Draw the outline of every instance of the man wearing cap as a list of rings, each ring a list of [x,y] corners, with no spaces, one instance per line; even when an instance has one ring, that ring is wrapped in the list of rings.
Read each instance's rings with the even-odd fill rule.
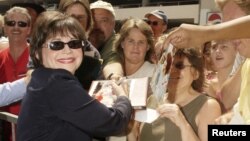
[[[118,79],[123,76],[123,71],[118,54],[114,51],[113,46],[113,45],[115,38],[115,29],[114,31],[115,25],[115,13],[113,8],[111,4],[107,2],[100,0],[90,4],[90,7],[94,21],[94,25],[93,29],[90,33],[89,36],[89,40],[99,51],[103,60],[103,72],[104,78]]]
[[[154,33],[155,40],[157,41],[160,36],[162,36],[167,29],[168,20],[166,15],[163,11],[157,10],[155,10],[149,13],[145,14],[145,18],[147,18],[147,22],[151,27]]]

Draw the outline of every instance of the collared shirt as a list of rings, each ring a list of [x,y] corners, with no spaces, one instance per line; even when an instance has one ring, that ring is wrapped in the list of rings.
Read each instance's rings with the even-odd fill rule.
[[[18,61],[14,61],[10,53],[10,49],[8,48],[0,52],[0,83],[11,82],[17,80],[26,76],[28,59],[29,57],[29,52],[28,45],[26,48],[17,60]],[[6,107],[3,107],[3,110],[11,113],[14,114],[18,115],[18,114],[20,110],[20,103],[14,103]]]
[[[0,71],[1,75],[0,79],[0,83],[11,82],[15,80],[19,79],[25,76],[27,71],[27,67],[29,55],[29,51],[28,46],[23,52],[21,56],[20,56],[16,62],[13,60],[10,54],[10,49],[8,48],[4,50],[0,53]]]

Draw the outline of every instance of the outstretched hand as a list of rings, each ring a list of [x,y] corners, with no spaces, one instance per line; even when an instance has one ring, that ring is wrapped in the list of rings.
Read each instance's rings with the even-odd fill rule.
[[[195,25],[189,24],[183,24],[175,30],[169,33],[169,34],[164,42],[163,46],[166,47],[168,47],[170,43],[171,44],[176,47],[179,48],[199,47],[201,47],[206,41],[205,35],[206,36],[203,32],[204,30],[204,26]]]

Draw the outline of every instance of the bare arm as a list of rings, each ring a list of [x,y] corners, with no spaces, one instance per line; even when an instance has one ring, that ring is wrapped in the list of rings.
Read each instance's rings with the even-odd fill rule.
[[[215,36],[211,35],[210,40],[213,39],[219,40],[222,39],[233,39],[246,38],[250,38],[250,34],[248,30],[245,30],[250,28],[250,15],[248,16],[246,16],[239,18],[226,22],[225,22],[221,24],[214,25],[214,31],[217,31]]]
[[[209,99],[203,106],[198,114],[196,118],[196,122],[198,127],[198,135],[201,141],[207,141],[208,133],[208,126],[209,124],[213,124],[216,118],[217,119],[220,115],[221,117],[221,108],[219,103],[214,99]],[[208,114],[209,112],[209,116]]]
[[[219,24],[208,26],[204,26],[187,24],[183,24],[178,28],[169,34],[169,35],[165,41],[164,46],[166,46],[170,43],[177,47],[201,47],[205,42],[213,40],[228,39],[249,38],[250,38],[250,32],[247,31],[249,30],[245,30],[250,28],[250,15],[246,16],[230,21]]]
[[[157,110],[160,113],[161,117],[167,117],[170,119],[180,128],[181,132],[181,136],[183,141],[207,141],[208,132],[207,131],[208,124],[210,124],[214,123],[214,120],[221,115],[221,109],[219,104],[216,100],[212,99],[209,99],[203,106],[197,116],[196,121],[198,128],[198,137],[196,134],[190,124],[189,124],[177,105],[175,104],[164,104],[160,106]],[[207,113],[209,113],[209,117],[208,115]]]
[[[234,75],[226,80],[223,85],[221,90],[222,98],[222,102],[224,105],[226,109],[226,110],[230,110],[237,101],[238,98],[240,94],[241,78],[241,66],[240,69],[238,69]]]
[[[199,137],[196,135],[193,129],[190,124],[189,124],[179,108],[179,106],[175,104],[162,104],[164,105],[160,105],[158,109],[157,107],[157,110],[159,113],[161,117],[165,117],[168,118],[180,128],[181,132],[181,137],[183,141],[200,141]]]
[[[103,69],[103,74],[106,80],[107,79],[111,79],[118,80],[122,77],[123,77],[124,73],[123,75],[123,71],[121,63],[117,62],[113,62],[115,63],[111,63],[106,65],[105,66]],[[109,77],[111,78],[108,78]]]
[[[161,117],[166,117],[168,118],[180,128],[181,132],[181,137],[183,141],[186,141],[186,138],[189,141],[200,141],[199,137],[197,136],[192,128],[179,108],[179,106],[175,104],[163,104],[162,106],[161,104],[157,110],[159,113]]]

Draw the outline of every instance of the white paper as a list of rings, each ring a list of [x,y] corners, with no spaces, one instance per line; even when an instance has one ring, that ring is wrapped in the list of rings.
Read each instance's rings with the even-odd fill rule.
[[[169,76],[171,66],[174,53],[173,49],[174,49],[173,45],[171,44],[170,43],[168,47],[164,49],[164,52],[163,52],[159,62],[158,61],[156,69],[152,77],[150,84],[152,91],[159,103],[162,103],[162,101],[164,98],[165,97],[167,98],[166,92]]]
[[[131,80],[130,89],[129,98],[131,102],[132,106],[137,107],[146,107],[147,92],[148,88],[147,89],[148,85],[148,78],[146,77],[142,78],[134,79]]]
[[[157,111],[153,109],[148,108],[145,110],[137,110],[135,113],[135,120],[141,122],[152,123],[154,121],[159,117],[159,113]]]

